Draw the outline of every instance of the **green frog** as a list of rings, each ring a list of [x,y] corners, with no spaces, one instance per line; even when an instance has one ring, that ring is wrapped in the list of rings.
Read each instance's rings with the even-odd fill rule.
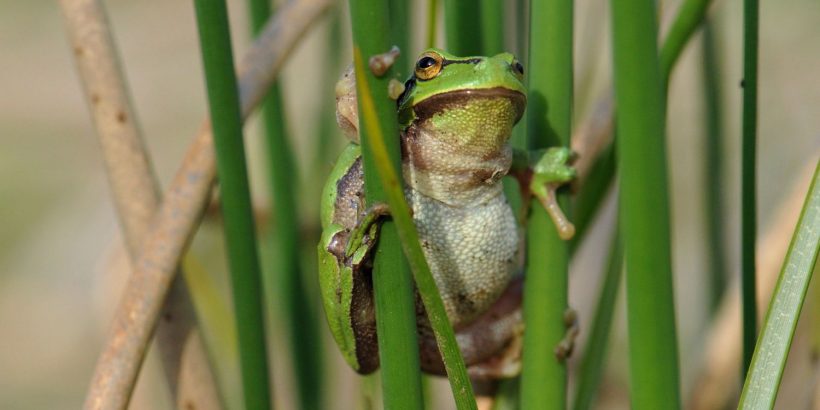
[[[510,171],[514,155],[508,142],[514,125],[521,119],[527,103],[523,65],[509,52],[490,57],[458,57],[437,49],[428,49],[420,55],[397,103],[405,195],[410,206],[424,252],[471,375],[488,379],[512,376],[520,370],[520,341],[523,330],[520,313],[522,248],[516,218],[504,194],[501,179]],[[330,328],[346,361],[359,373],[368,374],[379,367],[371,277],[372,257],[380,218],[389,212],[383,204],[366,207],[359,135],[354,75],[351,68],[336,85],[338,123],[351,142],[340,156],[324,188],[321,205],[322,236],[318,248],[322,297]],[[553,218],[562,236],[571,237],[573,229],[555,203],[554,189],[574,178],[576,172],[568,165],[570,150],[556,147],[547,151],[533,167],[518,170],[531,194],[539,198]],[[444,368],[423,307],[417,295],[416,304],[422,370],[444,375]]]

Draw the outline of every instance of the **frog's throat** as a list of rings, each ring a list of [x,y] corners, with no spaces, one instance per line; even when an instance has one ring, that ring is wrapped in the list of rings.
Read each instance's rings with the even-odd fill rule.
[[[454,145],[443,139],[437,134],[413,125],[401,135],[402,147],[402,164],[403,176],[409,187],[429,197],[454,207],[472,206],[483,203],[501,194],[503,190],[499,180],[509,171],[512,159],[512,150],[507,143],[481,156],[462,146]]]
[[[436,94],[416,103],[413,108],[415,115],[415,123],[423,122],[433,117],[434,115],[455,107],[465,106],[478,99],[487,99],[508,98],[512,103],[515,116],[513,123],[517,123],[522,117],[526,107],[527,99],[522,92],[503,87],[494,87],[482,89],[462,89]]]

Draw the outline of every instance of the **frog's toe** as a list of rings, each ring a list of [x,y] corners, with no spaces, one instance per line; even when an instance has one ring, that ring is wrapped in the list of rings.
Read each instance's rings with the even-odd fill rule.
[[[576,339],[580,331],[580,327],[578,323],[577,312],[571,308],[567,308],[564,314],[564,322],[567,330],[564,336],[555,348],[554,352],[557,359],[562,362],[572,355],[574,348]]]
[[[546,151],[533,168],[533,171],[535,175],[534,179],[540,183],[555,184],[563,184],[569,182],[575,178],[577,174],[575,168],[569,165],[573,158],[573,151],[566,147],[553,147]]]

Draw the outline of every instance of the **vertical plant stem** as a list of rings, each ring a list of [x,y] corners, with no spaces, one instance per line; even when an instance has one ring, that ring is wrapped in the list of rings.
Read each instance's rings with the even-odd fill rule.
[[[726,284],[727,270],[725,264],[725,250],[723,228],[724,213],[722,196],[724,188],[723,183],[723,165],[725,161],[722,145],[723,141],[722,84],[717,50],[718,42],[715,36],[713,24],[707,19],[704,23],[702,40],[703,50],[703,85],[706,128],[704,148],[706,152],[704,159],[706,198],[705,215],[706,227],[708,233],[706,246],[709,256],[710,270],[708,274],[711,281],[709,293],[710,312],[714,314],[719,306]]]
[[[625,248],[632,407],[636,409],[679,408],[679,376],[670,248],[669,213],[665,143],[664,87],[658,61],[656,15],[653,0],[618,0],[612,2],[613,21],[615,86],[618,115],[617,127],[618,171],[620,178],[620,223]]]
[[[400,52],[393,66],[395,75],[402,81],[410,76],[409,69],[408,60],[411,59],[414,52],[411,48],[412,24],[410,19],[413,13],[410,6],[411,4],[410,0],[389,0],[390,24],[390,30],[389,37],[393,45],[399,46]]]
[[[339,133],[335,115],[335,101],[331,98],[326,98],[322,103],[320,117],[319,130],[314,144],[315,150],[310,175],[308,175],[308,185],[313,186],[310,198],[316,198],[320,194],[323,183],[330,169],[333,160],[332,155],[334,145]],[[326,40],[327,48],[324,54],[324,61],[325,69],[322,75],[322,84],[321,89],[323,94],[332,95],[334,88],[342,69],[342,19],[340,7],[335,7],[331,13],[329,27]],[[311,215],[318,215],[318,208],[310,208]]]
[[[488,56],[492,56],[505,51],[504,38],[504,10],[505,8],[503,0],[481,0],[480,10],[482,37],[482,54]]]
[[[322,408],[323,377],[322,364],[323,351],[319,326],[321,320],[309,296],[303,279],[305,275],[300,256],[299,216],[297,203],[299,196],[295,185],[299,183],[298,169],[294,160],[294,154],[287,136],[287,127],[280,87],[275,81],[262,104],[261,110],[268,159],[273,220],[276,226],[271,231],[278,239],[274,242],[278,247],[272,269],[275,293],[283,312],[279,315],[287,324],[289,349],[292,354],[299,402],[304,409]],[[260,33],[271,14],[270,0],[250,0],[248,4],[253,36]]]
[[[419,409],[423,407],[421,388],[420,370],[412,278],[402,254],[395,223],[390,219],[382,225],[372,273],[376,311],[378,339],[384,404],[385,408],[398,408]],[[391,136],[388,140],[389,169],[399,170],[400,150],[397,134],[395,103],[386,95],[388,82],[395,72],[393,67],[378,79],[367,67],[362,56],[370,57],[385,52],[390,48],[388,3],[375,0],[350,0],[350,8],[360,119],[360,131],[365,178],[365,191],[368,204],[386,202],[387,188],[379,178],[380,171],[377,167],[371,145],[371,140],[378,137],[373,132]],[[365,100],[375,105],[370,113],[364,108]],[[368,120],[376,122],[377,126],[375,130],[366,126]],[[396,210],[391,206],[391,213],[395,216]],[[392,188],[400,189],[400,185]]]
[[[436,46],[437,33],[438,21],[438,0],[428,0],[428,15],[426,45],[428,48]]]
[[[670,29],[660,53],[660,60],[663,86],[668,87],[669,78],[682,51],[692,34],[703,20],[707,9],[712,0],[685,0],[681,5]]]
[[[796,327],[820,249],[820,181],[820,160],[816,165],[813,179],[806,196],[799,220],[793,234],[787,255],[784,261],[762,328],[761,334],[755,350],[749,372],[746,378],[738,408],[749,409],[769,409],[773,408]]]
[[[756,225],[757,212],[756,199],[756,187],[757,91],[758,35],[758,0],[744,0],[743,79],[742,125],[741,160],[741,245],[743,341],[743,375],[747,374],[752,357],[757,333],[756,296],[756,253],[755,246],[757,234]]]
[[[576,410],[582,410],[591,409],[603,374],[611,327],[620,283],[623,270],[623,249],[622,242],[619,238],[618,228],[616,225],[611,244],[608,265],[603,282],[599,291],[598,303],[585,350],[582,357],[579,379],[573,407]]]
[[[480,4],[479,0],[444,0],[446,47],[450,53],[460,56],[467,56],[480,55],[482,50],[481,26],[478,24],[481,20]]]
[[[568,304],[568,244],[560,238],[556,228],[544,209],[537,200],[533,200],[527,234],[527,272],[523,306],[524,317],[527,328],[524,336],[521,402],[522,408],[537,408],[548,402],[556,408],[566,408],[567,369],[565,363],[554,356],[554,349],[567,333],[564,317]],[[573,96],[573,0],[536,0],[531,3],[530,61],[532,67],[550,67],[550,71],[530,70],[529,83],[527,127],[531,150],[551,145],[569,146],[571,131]],[[561,189],[559,201],[563,210],[568,209],[568,194]]]
[[[238,329],[240,361],[246,409],[270,409],[272,404],[270,393],[264,328],[261,278],[242,135],[242,122],[236,78],[234,68],[226,3],[222,0],[195,0],[196,11],[213,132],[225,230],[226,245],[231,275],[233,296]]]

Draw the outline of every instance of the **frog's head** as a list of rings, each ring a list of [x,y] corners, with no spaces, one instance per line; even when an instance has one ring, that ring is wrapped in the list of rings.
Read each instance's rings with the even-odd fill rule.
[[[460,145],[477,143],[498,146],[509,138],[512,126],[522,117],[526,104],[526,92],[523,82],[523,66],[511,53],[504,53],[491,57],[457,57],[437,49],[431,48],[422,53],[415,63],[414,73],[405,84],[405,90],[398,100],[398,115],[402,130],[414,124],[447,138]]]

